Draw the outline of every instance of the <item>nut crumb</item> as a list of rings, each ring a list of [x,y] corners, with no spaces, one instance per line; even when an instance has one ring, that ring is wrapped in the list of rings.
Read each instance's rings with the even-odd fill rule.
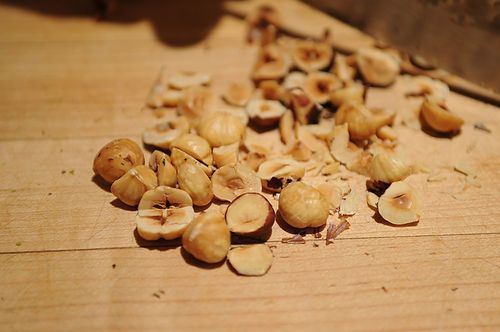
[[[20,246],[23,244],[21,243],[23,242],[19,241],[15,243],[16,246]]]
[[[312,246],[315,247],[319,247],[319,245],[315,242],[313,242]]]
[[[112,264],[112,269],[115,269],[116,268],[116,264]]]
[[[388,292],[387,288],[384,286],[382,286],[381,288],[386,294]]]
[[[350,228],[350,224],[346,219],[345,217],[341,217],[341,221],[337,227],[335,224],[329,224],[327,230],[326,241],[326,245],[333,243],[333,240],[344,231]]]
[[[474,124],[474,129],[480,130],[491,134],[492,132],[491,130],[482,123],[480,122],[478,122]]]
[[[456,291],[458,290],[458,287],[454,287],[450,289],[452,290],[451,291],[455,292]]]

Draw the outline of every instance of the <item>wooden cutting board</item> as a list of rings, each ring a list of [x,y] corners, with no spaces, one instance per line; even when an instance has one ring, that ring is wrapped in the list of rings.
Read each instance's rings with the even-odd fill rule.
[[[359,212],[350,219],[352,227],[330,246],[309,236],[305,245],[281,244],[281,238],[289,235],[275,223],[270,243],[276,259],[268,275],[260,278],[237,277],[225,264],[213,267],[197,265],[172,242],[145,243],[134,236],[134,211],[117,202],[102,184],[94,179],[90,165],[97,150],[112,138],[129,137],[139,142],[141,129],[157,120],[151,112],[142,109],[145,97],[161,66],[172,72],[179,70],[212,72],[217,92],[229,81],[247,78],[256,50],[244,42],[245,26],[239,19],[223,14],[220,2],[186,1],[173,12],[172,4],[126,2],[113,22],[95,22],[89,2],[83,0],[64,3],[52,1],[42,4],[25,1],[0,4],[0,139],[0,323],[4,330],[160,330],[238,330],[405,330],[496,330],[500,329],[500,109],[457,94],[451,94],[447,105],[466,120],[461,134],[451,140],[432,137],[402,126],[397,128],[402,144],[409,148],[411,156],[446,174],[444,182],[427,182],[425,173],[410,178],[423,196],[424,213],[418,226],[394,227],[375,222],[360,193]],[[403,77],[389,90],[371,89],[368,104],[406,112],[418,106],[421,100],[403,98],[410,79]],[[480,187],[464,187],[464,176],[452,170],[454,162],[467,162],[477,169]],[[488,133],[474,129],[474,123],[483,122],[492,132]],[[362,178],[353,178],[353,186],[362,192],[364,183]]]

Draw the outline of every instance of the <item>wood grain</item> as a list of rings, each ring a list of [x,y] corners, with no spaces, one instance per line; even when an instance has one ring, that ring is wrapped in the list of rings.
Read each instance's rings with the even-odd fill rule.
[[[275,262],[269,274],[262,278],[238,278],[225,264],[211,269],[200,268],[182,253],[177,243],[164,241],[145,243],[134,236],[133,211],[116,202],[103,184],[92,177],[91,165],[95,152],[106,142],[117,137],[129,137],[139,142],[142,128],[158,120],[150,111],[142,109],[144,98],[161,67],[171,72],[181,69],[212,72],[217,92],[229,81],[247,77],[254,58],[255,48],[244,43],[245,24],[231,16],[219,16],[206,38],[178,48],[157,39],[158,32],[146,18],[130,23],[109,22],[95,23],[84,0],[67,5],[85,9],[81,16],[55,16],[33,9],[29,0],[14,5],[0,4],[0,207],[0,323],[4,330],[150,330],[168,327],[173,330],[304,330],[394,331],[431,330],[498,330],[500,326],[500,208],[500,109],[456,94],[451,95],[447,104],[467,122],[460,135],[452,139],[437,138],[401,126],[397,128],[405,156],[415,162],[446,173],[444,182],[426,182],[427,174],[416,174],[410,180],[423,196],[424,212],[421,222],[415,227],[392,227],[375,221],[361,194],[358,214],[349,220],[353,227],[327,248],[321,239],[314,248],[310,236],[306,245],[283,245],[280,239],[290,235],[276,223],[269,243],[274,246]],[[390,90],[370,89],[368,105],[407,112],[419,106],[420,98],[403,98],[410,79],[402,76]],[[464,188],[464,177],[451,169],[455,162],[469,162],[478,170],[479,187]],[[355,190],[364,191],[364,177],[351,178]],[[473,129],[474,122],[483,122],[492,130],[490,134]],[[198,33],[199,27],[186,24],[184,34]],[[165,22],[164,30],[180,28]]]

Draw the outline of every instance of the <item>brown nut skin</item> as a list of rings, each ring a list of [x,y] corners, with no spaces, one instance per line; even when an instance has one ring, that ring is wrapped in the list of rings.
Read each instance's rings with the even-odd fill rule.
[[[143,165],[144,163],[144,155],[140,147],[130,139],[122,138],[120,139],[116,139],[108,143],[100,149],[95,158],[93,164],[93,169],[95,173],[103,178],[106,182],[111,183],[118,179],[134,166]]]
[[[225,259],[230,247],[230,232],[224,219],[223,215],[218,212],[211,211],[203,213],[198,216],[192,221],[184,232],[182,238],[182,245],[185,250],[199,260],[208,263],[216,263]]]
[[[444,133],[451,133],[459,131],[464,122],[462,118],[450,112],[443,107],[437,103],[430,99],[425,99],[421,107],[421,112],[422,116],[425,121],[431,128],[437,132]]]
[[[326,223],[329,213],[329,203],[320,191],[302,182],[294,182],[285,187],[281,192],[279,199],[279,212],[287,224],[295,228],[320,227]]]
[[[275,212],[272,206],[264,196],[258,193],[245,193],[233,200],[226,210],[225,217],[226,221],[231,232],[242,236],[257,237],[264,235],[270,231],[275,219]]]
[[[139,165],[131,169],[111,185],[111,192],[124,203],[130,206],[134,206],[138,204],[146,191],[154,189],[157,185],[157,180],[156,175],[153,170],[144,165]]]

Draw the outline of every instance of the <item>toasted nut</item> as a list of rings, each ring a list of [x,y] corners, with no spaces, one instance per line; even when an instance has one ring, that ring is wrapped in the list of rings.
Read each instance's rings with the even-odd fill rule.
[[[274,192],[279,192],[289,183],[300,180],[305,175],[305,168],[293,160],[286,159],[264,161],[258,168],[257,174],[262,180],[262,185],[268,190]]]
[[[281,139],[284,144],[288,146],[289,145],[293,145],[293,144],[296,140],[294,128],[294,119],[293,114],[292,112],[288,110],[281,117],[279,123],[279,130]]]
[[[341,57],[337,56],[335,60],[334,65],[332,69],[332,73],[338,77],[341,81],[346,82],[350,82],[355,78],[356,74],[356,69],[348,64],[348,63],[345,57]]]
[[[404,182],[393,182],[390,186],[380,198],[378,202],[378,210],[380,214],[384,219],[393,224],[400,225],[416,222],[420,220],[420,212],[416,195],[410,186]]]
[[[180,117],[174,120],[166,121],[159,123],[154,126],[147,129],[143,131],[142,135],[142,139],[145,144],[152,145],[159,148],[166,149],[170,148],[170,143],[178,137],[188,132],[190,127],[187,118],[183,117]]]
[[[411,167],[408,166],[402,161],[396,157],[384,153],[380,153],[375,156],[372,161],[370,167],[368,171],[370,176],[374,181],[378,181],[386,183],[390,183],[403,180],[411,174]]]
[[[224,100],[228,103],[232,105],[239,106],[245,106],[251,97],[254,91],[254,85],[250,82],[244,81],[242,82],[231,82],[226,88],[222,96]]]
[[[335,90],[330,93],[330,102],[334,105],[338,107],[342,106],[345,103],[349,102],[364,103],[364,89],[365,89],[363,85],[359,83],[353,83],[343,87]]]
[[[177,148],[187,153],[196,159],[202,162],[207,165],[211,165],[213,161],[212,151],[208,142],[203,138],[197,135],[193,134],[184,134],[172,141],[171,145],[171,149]]]
[[[283,88],[280,85],[276,80],[264,80],[259,83],[259,89],[261,90],[263,98],[267,100],[274,100],[278,101],[282,99],[282,96],[284,92]]]
[[[283,88],[289,90],[296,88],[300,88],[301,89],[304,87],[307,76],[304,73],[300,72],[290,72],[285,78],[283,82]]]
[[[321,175],[328,176],[334,174],[338,172],[340,167],[340,163],[336,161],[333,161],[333,162],[326,164],[321,170]]]
[[[182,98],[179,102],[178,109],[178,113],[187,117],[193,125],[197,125],[201,118],[203,116],[209,113],[212,113],[216,111],[217,101],[213,93],[209,88],[201,86],[193,86],[184,90],[184,94]]]
[[[241,141],[245,134],[245,127],[237,116],[231,114],[216,112],[218,113],[211,114],[203,118],[197,128],[199,135],[207,140],[212,147],[215,147],[232,144]]]
[[[146,105],[152,108],[158,108],[164,105],[164,97],[167,91],[167,88],[163,82],[157,82],[159,83],[154,84],[146,99]]]
[[[342,216],[350,216],[354,215],[357,211],[358,202],[357,199],[357,195],[355,195],[353,191],[351,193],[347,195],[341,200],[339,210],[339,215]]]
[[[194,217],[194,212],[190,196],[185,192],[179,189],[172,188],[165,186],[160,186],[145,193],[140,201],[138,208],[138,213],[135,220],[138,233],[144,240],[157,240],[161,238],[168,240],[179,238],[185,230]]]
[[[149,165],[152,170],[155,171],[158,179],[158,184],[161,186],[165,186],[174,187],[177,183],[177,172],[174,166],[171,164],[169,156],[162,152],[157,150],[155,150],[151,155],[149,161]]]
[[[121,138],[123,139],[116,139],[108,143],[101,148],[94,159],[93,166],[93,171],[107,182],[112,183],[126,173],[132,167],[144,164],[144,155],[141,149],[136,143],[129,139]]]
[[[381,108],[371,108],[370,111],[372,115],[372,122],[374,126],[376,129],[380,128],[384,126],[389,126],[393,125],[394,119],[396,114],[393,110],[393,112],[389,112]]]
[[[369,171],[372,162],[373,156],[370,152],[366,151],[362,151],[358,156],[356,160],[350,164],[346,164],[346,168],[351,171],[366,176],[370,175],[369,174],[368,170]]]
[[[235,165],[238,161],[239,143],[237,142],[232,144],[213,148],[213,157],[215,165],[219,168],[228,165]]]
[[[157,185],[157,179],[155,173],[145,165],[140,165],[130,169],[121,177],[118,180],[114,181],[111,187],[111,192],[124,203],[131,206],[137,205],[140,201],[144,193],[148,190],[154,189]]]
[[[412,96],[428,96],[432,98],[435,102],[443,103],[448,95],[450,91],[448,85],[441,81],[425,76],[418,76],[413,79],[413,82],[416,86],[415,90],[406,94]]]
[[[400,70],[399,63],[393,56],[381,50],[373,48],[364,48],[356,51],[356,64],[366,82],[372,85],[379,86],[387,86],[393,83],[398,75]]]
[[[270,44],[263,47],[260,51],[252,75],[253,79],[258,81],[265,80],[274,80],[279,79],[285,76],[289,70],[290,64],[290,60],[288,56],[284,50],[279,46],[275,44]]]
[[[231,232],[239,235],[248,236],[259,236],[263,235],[269,231],[274,223],[275,215],[273,207],[265,197],[258,193],[245,193],[234,199],[227,209],[225,215],[226,221]]]
[[[329,204],[325,197],[316,189],[308,185],[301,182],[295,182],[285,187],[281,192],[279,199],[279,211],[284,220],[290,225],[297,228],[319,227],[327,223],[326,222],[329,214]]]
[[[372,192],[367,192],[366,200],[369,207],[375,210],[379,209],[378,208],[378,205],[379,197],[375,194]]]
[[[183,248],[197,259],[207,263],[216,263],[225,259],[230,247],[230,233],[223,216],[220,212],[209,211],[201,214],[194,219],[183,233],[182,240]]]
[[[321,124],[314,124],[301,126],[317,138],[325,141],[328,142],[333,138],[333,128],[334,128],[333,124],[328,123],[325,123]]]
[[[279,120],[282,115],[286,112],[286,109],[280,102],[271,100],[264,100],[254,99],[249,102],[246,109],[249,116],[252,121],[259,125],[264,126],[268,126],[276,124]]]
[[[342,199],[343,195],[342,190],[335,182],[324,182],[314,186],[325,198],[328,202],[330,211],[335,211],[339,209]]]
[[[181,163],[182,164],[187,158],[193,162],[204,171],[205,174],[210,177],[212,175],[213,171],[213,167],[210,166],[203,163],[203,162],[199,161],[192,156],[185,152],[177,148],[173,148],[171,154],[170,158],[171,162],[174,166],[177,169]]]
[[[317,120],[319,113],[318,109],[312,100],[308,96],[305,92],[299,89],[292,89],[289,94],[291,102],[291,107],[295,115],[295,117],[299,122],[301,124],[306,124],[314,122]]]
[[[433,100],[428,97],[423,103],[421,107],[421,113],[423,118],[428,125],[434,130],[438,132],[443,133],[458,132],[463,124],[464,123],[463,119],[447,110],[444,105],[440,105]]]
[[[260,166],[266,159],[266,155],[263,154],[258,152],[252,151],[250,152],[244,156],[243,160],[245,165],[251,169],[255,171],[257,171]]]
[[[330,144],[330,151],[334,158],[338,161],[346,165],[349,165],[354,163],[360,158],[362,150],[350,142],[349,140],[348,123],[339,126],[335,126],[333,133],[333,138]]]
[[[293,158],[294,159],[298,161],[308,161],[311,159],[312,155],[312,151],[305,144],[300,141],[296,141],[295,143],[288,152]]]
[[[304,85],[304,92],[311,98],[313,102],[318,103],[325,103],[330,99],[330,95],[333,91],[342,87],[342,82],[335,76],[329,73],[323,72],[312,72],[308,74],[306,81]]]
[[[179,103],[183,96],[183,92],[182,91],[169,89],[163,94],[163,106],[170,107],[177,107]]]
[[[281,22],[278,12],[273,8],[269,6],[265,5],[261,5],[247,15],[246,19],[248,26],[248,34],[247,38],[249,42],[253,42],[260,39],[261,45],[265,45],[269,43],[274,41],[271,30],[276,32],[276,28],[280,26]]]
[[[219,112],[229,114],[237,117],[245,127],[248,125],[249,121],[249,117],[245,109],[246,108],[227,105],[224,108],[224,106],[219,109]]]
[[[348,124],[349,135],[352,140],[361,140],[366,139],[375,134],[376,130],[374,119],[372,114],[362,103],[349,102],[343,104],[338,110],[335,116],[335,122],[339,125],[346,123]]]
[[[272,250],[265,244],[254,244],[252,245],[241,246],[230,250],[227,257],[229,262],[238,274],[248,276],[261,276],[267,273],[272,264],[273,258]]]
[[[227,165],[216,170],[212,176],[213,191],[215,196],[219,199],[225,201],[231,201],[238,196],[244,193],[251,192],[260,192],[262,188],[260,179],[254,171],[242,165]]]
[[[213,197],[212,184],[209,178],[200,166],[193,159],[185,158],[180,164],[176,165],[175,164],[178,176],[178,182],[180,189],[186,191],[193,200],[194,205],[200,206],[204,206],[210,203]]]
[[[302,143],[308,148],[315,153],[321,153],[322,155],[327,152],[327,147],[325,142],[315,137],[311,132],[307,130],[305,126],[296,125],[295,130],[297,139]]]
[[[333,51],[331,46],[326,43],[304,40],[302,41],[298,41],[296,44],[292,54],[293,61],[298,68],[306,72],[321,70],[327,68],[330,64],[332,60],[333,56]]]
[[[376,133],[377,135],[380,139],[393,141],[397,140],[397,135],[395,131],[392,127],[386,125],[379,128]]]
[[[193,86],[207,85],[210,84],[211,79],[210,75],[203,73],[184,72],[180,72],[170,76],[168,80],[170,87],[176,89],[181,90]]]

